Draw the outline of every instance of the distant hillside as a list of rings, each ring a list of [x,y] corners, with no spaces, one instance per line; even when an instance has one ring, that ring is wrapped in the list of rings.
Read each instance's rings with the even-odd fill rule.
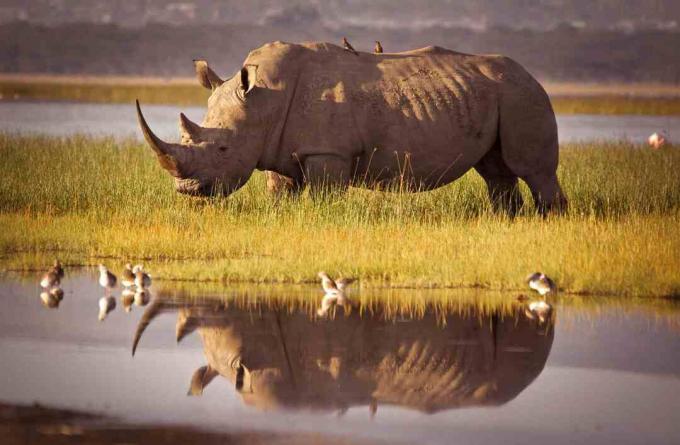
[[[517,30],[496,27],[481,31],[464,28],[434,26],[415,30],[358,26],[335,29],[319,23],[304,27],[272,19],[268,24],[187,25],[151,24],[142,27],[128,28],[110,24],[88,24],[76,23],[48,26],[19,22],[0,24],[0,72],[167,75],[172,76],[189,76],[193,74],[191,58],[206,58],[222,73],[227,74],[237,69],[250,50],[270,41],[324,41],[339,42],[345,34],[357,49],[370,50],[375,39],[381,40],[386,51],[395,52],[434,44],[464,52],[505,54],[517,60],[540,78],[556,80],[627,81],[656,81],[680,83],[680,33],[657,30],[629,32],[560,26],[551,30]]]
[[[186,25],[207,24],[250,24],[259,25],[274,23],[305,27],[319,25],[338,29],[350,26],[417,30],[433,27],[459,27],[481,30],[498,26],[542,30],[552,29],[562,23],[570,23],[576,26],[598,29],[638,30],[645,29],[680,29],[680,2],[676,0],[404,0],[135,0],[0,0],[0,22],[22,21],[51,25],[67,23],[95,23],[137,27],[152,23],[165,23]]]

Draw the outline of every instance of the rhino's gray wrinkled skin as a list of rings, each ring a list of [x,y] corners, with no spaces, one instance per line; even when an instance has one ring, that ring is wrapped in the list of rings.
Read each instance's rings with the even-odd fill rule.
[[[328,185],[344,188],[350,185],[380,187],[397,182],[411,190],[428,190],[450,183],[473,167],[485,178],[494,207],[514,213],[522,203],[517,187],[518,177],[527,182],[540,212],[567,206],[557,179],[558,145],[555,116],[545,90],[518,64],[507,57],[470,55],[435,47],[394,54],[349,53],[338,46],[325,43],[294,44],[274,42],[250,52],[240,73],[223,82],[210,71],[202,83],[212,90],[206,115],[201,127],[182,118],[182,144],[168,144],[154,137],[140,116],[145,136],[158,155],[162,165],[176,178],[178,191],[195,195],[228,194],[245,184],[254,169],[267,170],[291,179],[288,188],[295,192],[308,183],[314,191]]]
[[[301,310],[290,310],[284,307],[260,307],[247,309],[217,304],[175,304],[172,310],[178,310],[177,329],[178,341],[193,331],[200,335],[208,364],[196,370],[191,379],[189,394],[200,395],[213,378],[220,375],[230,381],[245,403],[261,409],[308,409],[343,412],[353,406],[366,405],[373,412],[379,404],[391,404],[431,413],[459,407],[499,405],[512,400],[541,373],[550,351],[554,334],[552,317],[544,321],[531,317],[518,304],[513,313],[482,314],[472,306],[463,312],[467,315],[444,315],[428,308],[422,316],[411,319],[385,317],[379,306],[360,314],[355,310],[348,314],[337,313],[334,318],[316,318]],[[135,339],[135,349],[144,330],[164,303],[158,300],[148,308],[140,323]]]

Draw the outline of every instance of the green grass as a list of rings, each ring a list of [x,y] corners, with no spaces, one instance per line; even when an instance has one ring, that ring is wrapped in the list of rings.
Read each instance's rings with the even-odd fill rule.
[[[529,205],[515,221],[490,214],[484,183],[473,171],[453,184],[432,192],[415,194],[373,192],[357,188],[332,199],[315,201],[307,197],[277,201],[266,195],[263,175],[256,175],[241,191],[226,199],[196,199],[175,194],[170,178],[157,164],[148,148],[135,141],[117,142],[111,139],[0,136],[0,238],[1,266],[6,269],[44,268],[57,256],[71,264],[88,265],[104,262],[118,268],[127,260],[144,260],[157,278],[206,281],[299,283],[315,281],[317,270],[360,277],[362,287],[477,287],[508,290],[524,290],[523,278],[537,269],[555,278],[564,292],[638,296],[680,296],[680,152],[674,147],[655,152],[625,143],[563,146],[559,175],[571,203],[567,216],[542,220]],[[531,202],[525,186],[521,187],[526,201]]]
[[[0,98],[12,99],[60,100],[106,103],[133,103],[135,99],[151,104],[190,105],[205,106],[210,93],[193,80],[169,81],[165,82],[160,79],[142,79],[108,78],[100,79],[69,77],[63,78],[49,77],[36,79],[0,78]],[[607,89],[603,86],[603,93],[594,87],[590,90],[580,91],[577,86],[567,85],[562,89],[558,83],[554,88],[559,91],[550,97],[556,113],[565,114],[601,114],[680,115],[680,99],[674,90],[669,97],[667,90],[659,88],[656,96],[652,87],[643,90],[644,95],[627,95],[625,84],[617,89]]]

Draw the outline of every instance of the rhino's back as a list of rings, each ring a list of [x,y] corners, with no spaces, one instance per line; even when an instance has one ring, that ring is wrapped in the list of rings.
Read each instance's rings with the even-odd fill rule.
[[[545,96],[539,84],[518,64],[506,57],[491,55],[470,55],[433,46],[400,53],[373,54],[360,52],[358,56],[336,45],[325,43],[294,44],[272,43],[252,52],[246,62],[259,64],[269,85],[285,85],[288,89],[284,134],[281,138],[284,152],[295,151],[299,155],[329,153],[359,161],[351,168],[361,177],[379,183],[397,178],[407,157],[412,178],[425,188],[433,188],[455,180],[476,164],[498,139],[500,105],[505,97],[513,97],[523,104],[540,104],[541,112],[552,113]]]
[[[273,46],[270,50],[278,54],[290,54],[291,58],[276,57],[272,60],[286,65],[291,64],[304,67],[299,75],[302,81],[298,88],[313,98],[338,102],[352,101],[356,104],[372,102],[383,102],[390,107],[403,110],[419,119],[437,119],[437,111],[454,110],[460,113],[474,114],[474,107],[481,104],[483,98],[493,94],[497,89],[499,80],[506,78],[510,69],[504,57],[466,54],[434,46],[398,53],[371,54],[362,52],[357,56],[335,45],[324,43],[309,43],[301,46],[307,51],[283,51]]]

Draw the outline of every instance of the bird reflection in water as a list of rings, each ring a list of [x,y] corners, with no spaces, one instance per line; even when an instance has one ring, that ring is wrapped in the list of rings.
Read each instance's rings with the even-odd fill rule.
[[[62,289],[58,287],[54,287],[48,290],[42,291],[40,295],[41,300],[44,306],[50,308],[57,309],[64,296],[64,293]]]
[[[133,303],[134,303],[135,291],[128,288],[124,288],[121,293],[121,301],[123,308],[127,313],[131,312]]]
[[[414,317],[400,316],[399,322],[378,304],[367,310],[352,310],[332,319],[317,317],[313,310],[292,308],[271,302],[241,307],[221,301],[199,303],[160,297],[155,297],[141,318],[134,338],[132,351],[134,355],[144,332],[157,315],[164,312],[177,312],[176,338],[178,342],[194,331],[201,339],[207,363],[195,371],[190,381],[188,394],[199,397],[211,381],[218,377],[229,380],[245,404],[264,410],[283,409],[301,409],[342,413],[351,407],[366,406],[372,418],[380,405],[394,405],[430,413],[465,407],[503,405],[520,394],[543,370],[553,342],[555,310],[543,311],[541,316],[525,302],[518,302],[509,309],[483,310],[473,305],[455,313],[444,313],[431,305]]]

